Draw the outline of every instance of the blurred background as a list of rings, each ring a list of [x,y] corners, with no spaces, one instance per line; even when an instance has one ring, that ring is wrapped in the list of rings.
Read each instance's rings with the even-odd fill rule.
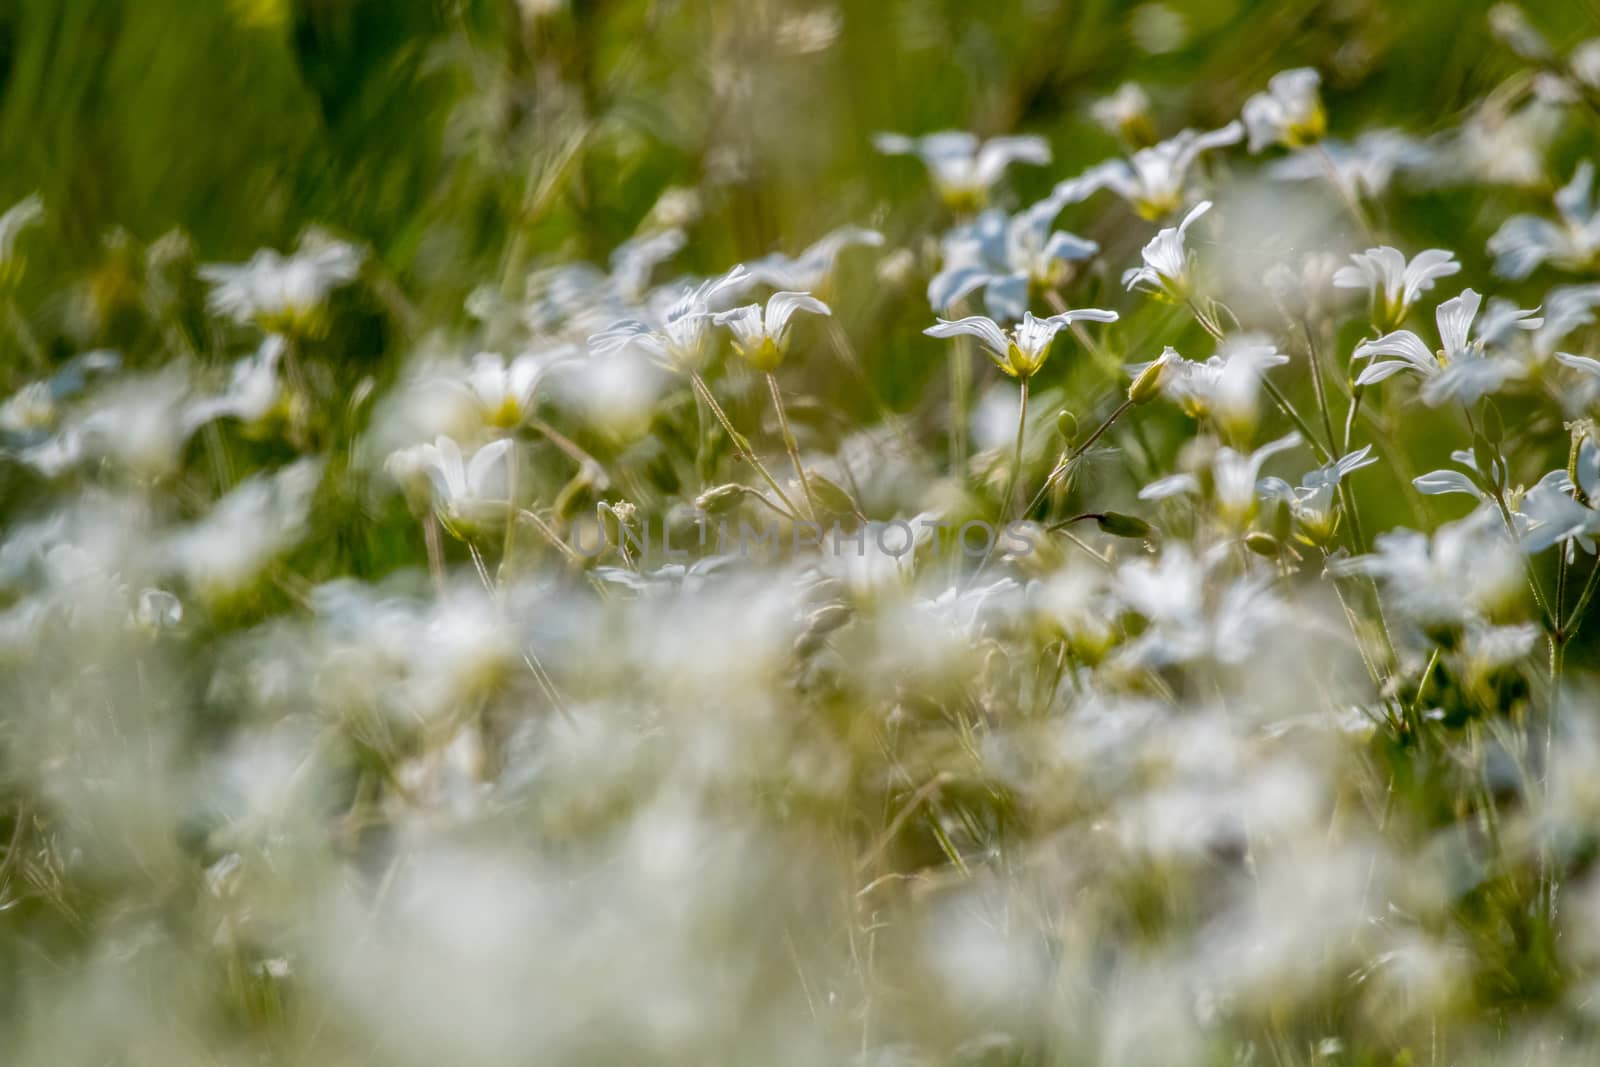
[[[820,4],[772,0],[571,2],[551,0],[8,0],[0,12],[0,196],[7,204],[37,190],[52,210],[32,253],[57,270],[30,271],[36,285],[53,288],[63,271],[100,286],[99,300],[114,302],[116,259],[180,227],[205,259],[243,259],[260,246],[287,247],[308,223],[325,223],[369,245],[430,313],[457,314],[467,287],[503,271],[510,250],[525,258],[604,258],[674,186],[709,190],[683,266],[709,270],[780,247],[793,251],[842,221],[866,222],[928,194],[919,169],[872,153],[874,130],[1034,131],[1050,138],[1058,165],[1014,177],[1023,200],[1117,149],[1086,115],[1091,97],[1128,78],[1152,90],[1163,135],[1186,125],[1220,126],[1273,71],[1310,62],[1323,65],[1335,136],[1374,121],[1422,132],[1440,127],[1518,63],[1481,27],[1488,5],[1472,0],[1395,4],[1364,0],[1180,0],[1137,4],[1104,0],[841,0]],[[1525,8],[1557,42],[1597,24],[1592,0],[1543,0]]]

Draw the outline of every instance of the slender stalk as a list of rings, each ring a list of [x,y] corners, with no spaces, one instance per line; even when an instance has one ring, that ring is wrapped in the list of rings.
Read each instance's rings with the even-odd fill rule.
[[[569,546],[547,522],[532,511],[524,509],[516,509],[513,515],[532,526],[571,563],[582,566],[583,559],[576,550]]]
[[[422,522],[429,571],[436,596],[442,596],[445,588],[445,577],[442,547],[439,531],[438,521],[433,511],[429,510]]]
[[[1045,497],[1060,477],[1098,441],[1134,403],[1129,397],[1123,401],[1084,441],[1062,456],[1047,477],[1044,484],[1023,512],[1024,516],[1032,512]]]
[[[967,458],[966,417],[970,389],[971,363],[970,347],[964,338],[958,338],[956,344],[951,347],[949,355],[950,407],[950,465],[952,473],[964,481]]]
[[[737,431],[701,376],[696,372],[690,372],[690,381],[717,419],[741,456],[758,472],[790,512],[799,511],[774,477],[755,455],[744,436]]]
[[[797,444],[790,429],[776,376],[771,372],[767,372],[766,377],[785,447],[806,501],[809,518],[813,523],[817,520],[818,512],[809,483],[798,452]]]
[[[1277,386],[1263,374],[1260,379],[1263,386],[1281,412],[1292,422],[1303,438],[1323,463],[1330,462],[1330,452],[1317,438],[1306,421]],[[1211,315],[1204,311],[1194,299],[1190,298],[1187,303],[1198,324],[1217,342],[1224,340],[1224,333]]]
[[[1016,488],[1023,462],[1026,420],[1027,416],[1029,395],[1029,378],[1023,377],[1020,381],[1020,402],[1014,455],[1005,490],[1001,500],[1000,515],[1002,523],[1009,517]]]
[[[497,571],[498,580],[503,583],[508,575],[513,549],[515,523],[508,518],[504,534],[501,559]],[[517,489],[518,466],[516,443],[513,438],[512,446],[507,453],[507,499],[508,505],[514,512]]]

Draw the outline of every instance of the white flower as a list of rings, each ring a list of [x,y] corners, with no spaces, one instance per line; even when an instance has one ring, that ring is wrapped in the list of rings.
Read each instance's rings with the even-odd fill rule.
[[[1129,203],[1144,218],[1154,220],[1165,217],[1183,205],[1186,179],[1190,168],[1201,152],[1236,143],[1243,138],[1243,127],[1236,121],[1218,129],[1204,133],[1186,130],[1165,141],[1134,153],[1129,160],[1113,159],[1091,168],[1078,177],[1059,183],[1052,194],[1064,204],[1080,202],[1101,189],[1108,189]]]
[[[1333,178],[1343,194],[1353,200],[1363,196],[1373,198],[1386,193],[1396,173],[1422,169],[1434,160],[1434,152],[1421,141],[1393,129],[1378,129],[1364,132],[1349,143],[1328,139],[1321,142],[1316,150],[1300,149],[1271,163],[1265,172],[1274,179],[1293,181],[1325,181],[1329,179],[1331,162]]]
[[[1488,242],[1488,251],[1496,257],[1495,273],[1513,279],[1525,278],[1545,262],[1566,271],[1583,271],[1594,265],[1600,253],[1600,212],[1590,197],[1595,168],[1589,160],[1578,163],[1571,180],[1554,195],[1554,202],[1561,220],[1559,224],[1533,215],[1516,215],[1506,220]]]
[[[1575,46],[1568,55],[1568,63],[1573,76],[1583,86],[1591,90],[1600,89],[1600,38],[1591,38]]]
[[[1283,501],[1307,540],[1314,544],[1325,544],[1338,528],[1338,514],[1334,509],[1335,495],[1342,480],[1354,471],[1375,464],[1378,458],[1371,455],[1371,446],[1367,445],[1349,453],[1305,475],[1298,487],[1292,487],[1280,478],[1263,478],[1256,487],[1264,497]]]
[[[199,276],[213,286],[208,302],[212,310],[242,324],[257,321],[269,329],[302,329],[314,322],[330,292],[356,279],[364,256],[357,248],[346,243],[311,235],[288,257],[269,249],[260,250],[245,264],[206,264],[199,269]]]
[[[469,528],[497,520],[505,515],[510,505],[507,458],[514,445],[509,438],[500,438],[481,447],[469,458],[464,457],[461,448],[453,439],[441,435],[431,444],[422,444],[393,453],[386,462],[386,468],[400,482],[407,483],[420,475],[426,477],[431,487],[434,503],[448,523],[461,528]]]
[[[1413,486],[1424,495],[1439,495],[1460,494],[1472,496],[1480,501],[1487,499],[1487,494],[1474,477],[1461,471],[1443,468],[1411,479]],[[1478,473],[1473,453],[1468,450],[1455,450],[1450,453],[1450,459],[1476,474]]]
[[[726,325],[733,334],[735,347],[739,354],[759,370],[770,372],[782,362],[787,350],[791,318],[797,312],[802,311],[826,316],[832,314],[827,305],[807,293],[780,291],[769,297],[764,310],[761,304],[752,304],[715,314],[712,320],[718,325]]]
[[[953,228],[943,240],[943,268],[929,281],[928,299],[936,312],[943,312],[975,290],[982,288],[987,311],[996,319],[1014,321],[1023,316],[1032,287],[1052,288],[1061,282],[1069,262],[1088,258],[1098,252],[1098,244],[1063,231],[1051,231],[1051,224],[1063,205],[1055,198],[1049,198],[1011,217],[996,208],[982,213],[973,223]]]
[[[1267,91],[1250,97],[1244,105],[1242,116],[1248,135],[1248,148],[1253,154],[1273,144],[1300,147],[1320,141],[1326,131],[1326,118],[1319,95],[1320,75],[1312,67],[1281,71],[1269,80]]]
[[[1593,554],[1596,549],[1595,537],[1600,536],[1600,511],[1595,508],[1600,502],[1600,449],[1586,437],[1580,444],[1575,466],[1576,485],[1566,470],[1552,471],[1524,495],[1520,509],[1522,521],[1521,542],[1525,552],[1536,553],[1554,545],[1576,540],[1586,552]]]
[[[523,423],[532,413],[536,386],[546,373],[574,361],[567,348],[560,347],[536,352],[525,352],[508,361],[499,353],[482,352],[476,355],[468,368],[463,384],[478,406],[486,426],[500,430],[513,429]]]
[[[708,351],[707,338],[718,299],[739,292],[755,281],[742,265],[737,265],[724,275],[683,289],[675,295],[667,295],[667,305],[656,317],[655,326],[637,319],[621,320],[588,338],[589,350],[596,355],[608,355],[633,346],[667,369],[682,372],[696,371],[704,364]]]
[[[1440,527],[1431,535],[1401,528],[1377,536],[1374,553],[1329,564],[1334,574],[1365,573],[1381,579],[1398,611],[1424,628],[1457,627],[1495,614],[1516,602],[1522,593],[1525,573],[1522,559],[1506,533],[1500,516],[1494,506],[1483,506],[1464,519]]]
[[[322,478],[323,462],[317,458],[302,459],[270,475],[249,478],[216,502],[207,516],[170,537],[162,548],[168,567],[183,575],[189,586],[209,596],[226,596],[247,586],[274,558],[293,546],[303,535],[312,500]]]
[[[1255,425],[1261,379],[1268,368],[1285,364],[1290,360],[1265,336],[1254,334],[1241,334],[1224,339],[1215,354],[1203,363],[1187,360],[1169,346],[1164,351],[1160,360],[1160,391],[1193,418],[1211,417],[1236,434],[1242,435]],[[1137,374],[1153,365],[1133,368]]]
[[[287,344],[281,335],[269,334],[253,354],[239,360],[234,364],[227,387],[219,394],[197,400],[189,406],[185,417],[188,424],[197,427],[216,418],[235,417],[245,423],[255,423],[266,417],[279,402],[281,391],[278,370]]]
[[[1227,584],[1207,580],[1219,556],[1196,559],[1184,544],[1174,543],[1153,561],[1141,559],[1122,564],[1116,572],[1113,590],[1116,597],[1145,618],[1148,624],[1143,633],[1120,653],[1132,665],[1154,667],[1209,658],[1228,665],[1247,661],[1262,635],[1287,622],[1286,607],[1272,595],[1264,578],[1246,578]]]
[[[1149,95],[1137,82],[1125,82],[1113,93],[1094,102],[1090,108],[1090,117],[1113,137],[1120,137],[1134,145],[1147,144],[1154,139],[1150,114],[1151,102]]]
[[[1331,279],[1335,287],[1366,290],[1373,299],[1376,322],[1390,328],[1397,327],[1420,295],[1431,290],[1438,279],[1458,273],[1462,268],[1452,252],[1440,249],[1424,250],[1408,263],[1402,251],[1389,246],[1382,246],[1350,255],[1354,265],[1340,268]]]
[[[1141,287],[1151,292],[1164,294],[1172,300],[1180,302],[1187,299],[1192,290],[1192,280],[1190,274],[1191,257],[1186,247],[1185,238],[1188,228],[1211,208],[1211,201],[1202,201],[1189,212],[1177,227],[1162,228],[1142,249],[1143,266],[1127,270],[1121,279],[1126,289]]]
[[[845,226],[831,232],[807,248],[798,257],[792,258],[776,252],[748,264],[749,283],[767,285],[776,290],[818,292],[828,287],[838,256],[844,248],[854,246],[879,247],[884,244],[884,236],[877,231],[854,226]]]
[[[649,285],[650,276],[657,266],[681,250],[687,242],[687,238],[681,229],[670,228],[653,233],[636,237],[624,242],[615,249],[609,258],[611,284],[624,301],[633,302],[642,299]]]
[[[1297,446],[1301,441],[1299,433],[1291,433],[1246,454],[1226,446],[1218,448],[1212,457],[1211,466],[1213,495],[1219,516],[1226,524],[1242,530],[1256,513],[1259,472],[1266,459],[1277,453]],[[1184,473],[1157,479],[1139,492],[1139,499],[1157,500],[1185,494],[1197,495],[1201,492],[1201,481],[1193,474]]]
[[[1393,358],[1375,359],[1361,371],[1354,384],[1360,386],[1376,383],[1402,372],[1419,373],[1425,380],[1420,395],[1432,407],[1454,398],[1469,403],[1499,388],[1505,381],[1522,373],[1521,364],[1486,354],[1484,338],[1472,336],[1472,326],[1482,302],[1482,296],[1470,288],[1436,308],[1436,321],[1442,348],[1436,353],[1416,334],[1408,330],[1396,331],[1358,346],[1351,358],[1357,360],[1380,356]],[[1518,311],[1509,321],[1514,328],[1532,330],[1543,324],[1534,311]]]
[[[927,336],[947,338],[965,335],[975,337],[998,368],[1012,377],[1029,378],[1042,366],[1056,333],[1076,321],[1114,322],[1119,318],[1116,312],[1098,309],[1077,309],[1041,319],[1026,311],[1020,324],[1009,330],[1001,328],[993,319],[983,316],[971,316],[955,321],[939,320],[936,325],[923,331]]]
[[[988,193],[1011,164],[1019,162],[1042,166],[1051,163],[1051,153],[1047,142],[1039,136],[1003,136],[980,142],[973,134],[962,131],[944,131],[917,138],[891,133],[879,133],[872,139],[877,150],[888,155],[912,154],[922,159],[942,197],[952,206],[968,208],[979,206],[987,199]]]

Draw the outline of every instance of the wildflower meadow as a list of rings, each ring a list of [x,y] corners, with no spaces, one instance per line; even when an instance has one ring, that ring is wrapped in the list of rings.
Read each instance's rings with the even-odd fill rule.
[[[1600,8],[1591,0],[997,0],[5,0],[0,19],[0,1056],[5,1067],[488,1067],[631,1064],[904,1067],[1593,1065],[1600,1052]]]

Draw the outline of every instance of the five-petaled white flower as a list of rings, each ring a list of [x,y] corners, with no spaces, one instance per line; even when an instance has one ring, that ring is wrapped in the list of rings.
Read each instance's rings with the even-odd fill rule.
[[[1352,200],[1362,197],[1377,197],[1385,193],[1397,173],[1419,170],[1434,162],[1436,151],[1420,140],[1393,129],[1378,129],[1364,132],[1348,143],[1330,138],[1319,142],[1316,148],[1297,150],[1271,163],[1265,172],[1274,179],[1296,181],[1334,181],[1342,194]]]
[[[199,276],[213,286],[208,301],[212,310],[242,324],[256,321],[268,330],[296,332],[313,328],[330,292],[356,279],[363,259],[361,251],[350,244],[314,235],[303,241],[295,253],[285,256],[271,249],[261,249],[245,264],[211,264],[200,267]]]
[[[1151,101],[1149,95],[1137,82],[1124,82],[1114,93],[1094,102],[1090,108],[1090,116],[1102,129],[1136,147],[1146,146],[1155,141],[1154,126],[1151,116]]]
[[[953,207],[967,209],[981,206],[987,199],[988,193],[1011,164],[1019,162],[1042,166],[1049,164],[1052,158],[1048,143],[1041,137],[1029,135],[996,137],[982,142],[973,134],[963,131],[943,131],[918,138],[892,133],[878,133],[873,140],[878,151],[890,155],[916,155],[924,162],[943,199]]]
[[[1260,470],[1267,458],[1301,444],[1300,434],[1293,432],[1247,453],[1225,446],[1217,448],[1211,458],[1211,488],[1218,515],[1227,525],[1240,529],[1246,527],[1257,510],[1257,487]],[[1155,480],[1138,493],[1140,500],[1158,500],[1184,494],[1200,495],[1203,488],[1200,479],[1191,473],[1180,473]]]
[[[1381,246],[1351,255],[1353,265],[1341,267],[1333,276],[1333,286],[1367,290],[1372,297],[1374,309],[1374,321],[1384,328],[1393,329],[1402,322],[1407,312],[1421,294],[1432,289],[1437,279],[1458,273],[1462,269],[1451,251],[1431,248],[1418,254],[1408,262],[1401,251],[1389,246]]]
[[[1335,495],[1342,480],[1356,470],[1375,464],[1378,459],[1371,454],[1371,445],[1366,445],[1330,462],[1303,476],[1300,486],[1292,487],[1283,479],[1272,477],[1261,479],[1257,486],[1258,492],[1264,497],[1283,501],[1297,525],[1303,539],[1314,545],[1326,544],[1338,530],[1339,514],[1334,507]]]
[[[1211,201],[1202,201],[1187,214],[1178,226],[1163,228],[1142,249],[1143,266],[1128,269],[1121,280],[1127,289],[1138,287],[1167,297],[1177,303],[1186,300],[1192,292],[1191,258],[1184,242],[1188,228],[1211,208]]]
[[[1108,189],[1132,205],[1140,216],[1149,220],[1164,218],[1182,206],[1188,172],[1202,151],[1237,143],[1243,136],[1243,127],[1235,121],[1219,129],[1203,133],[1186,129],[1168,140],[1136,152],[1127,160],[1112,159],[1091,168],[1080,176],[1059,183],[1052,194],[1064,204],[1079,202],[1101,189]]]
[[[1359,374],[1354,384],[1361,386],[1379,382],[1401,372],[1419,373],[1425,380],[1420,393],[1425,403],[1434,406],[1453,399],[1471,403],[1524,371],[1520,363],[1485,353],[1484,337],[1472,335],[1472,327],[1482,303],[1482,296],[1470,288],[1436,308],[1436,322],[1442,347],[1434,352],[1417,334],[1408,330],[1395,331],[1357,346],[1352,358],[1393,357],[1373,360]],[[1534,330],[1544,322],[1535,311],[1517,311],[1498,327]]]
[[[485,352],[477,354],[472,361],[463,383],[482,413],[485,425],[498,430],[513,429],[527,420],[533,408],[535,390],[540,380],[547,372],[572,361],[563,347],[550,350],[525,352],[509,360],[499,353]]]
[[[769,286],[775,290],[821,292],[828,288],[837,258],[843,249],[853,246],[878,247],[884,245],[884,236],[877,231],[854,226],[844,226],[829,233],[808,247],[797,257],[792,258],[782,253],[774,253],[751,262],[748,266],[749,283]]]
[[[1326,116],[1319,96],[1320,74],[1313,68],[1298,68],[1277,73],[1269,80],[1267,91],[1252,96],[1245,103],[1241,116],[1248,132],[1248,148],[1253,154],[1273,144],[1300,147],[1318,142],[1326,133]]]
[[[425,476],[431,488],[434,505],[447,524],[458,531],[489,523],[504,517],[510,507],[508,455],[514,446],[510,438],[500,438],[481,447],[468,458],[453,438],[441,435],[431,444],[422,444],[392,453],[386,462],[388,472],[404,485],[412,484],[418,476]]]
[[[1403,616],[1428,632],[1450,631],[1506,610],[1520,599],[1525,579],[1524,563],[1506,531],[1495,506],[1481,506],[1465,518],[1439,527],[1431,535],[1408,529],[1396,529],[1377,536],[1372,554],[1331,562],[1328,570],[1335,574],[1368,574],[1383,582],[1391,602]]]
[[[1026,311],[1018,326],[1009,330],[1001,328],[993,319],[983,316],[971,316],[954,321],[939,320],[936,325],[923,330],[929,337],[947,338],[965,335],[975,337],[999,370],[1013,377],[1028,379],[1043,365],[1056,334],[1076,321],[1114,322],[1119,318],[1116,312],[1099,309],[1076,309],[1041,319]]]
[[[1031,288],[1052,288],[1062,282],[1070,262],[1088,259],[1098,251],[1098,243],[1050,227],[1063,204],[1053,196],[1011,217],[996,208],[982,213],[973,223],[953,228],[943,241],[943,268],[929,281],[928,298],[935,311],[943,312],[974,291],[982,288],[988,313],[1000,321],[1015,321],[1024,315]]]
[[[1600,534],[1600,449],[1586,437],[1579,445],[1572,473],[1562,469],[1551,471],[1523,496],[1519,512],[1520,542],[1525,552],[1535,553],[1557,544],[1575,542],[1592,555],[1596,550],[1596,539]]]
[[[707,337],[718,298],[744,290],[753,280],[743,265],[737,265],[721,277],[704,281],[668,298],[669,302],[654,326],[636,319],[621,320],[588,338],[589,350],[596,355],[607,355],[634,346],[664,368],[680,372],[696,372],[703,364],[708,352]]]
[[[1593,266],[1600,255],[1600,211],[1591,199],[1594,165],[1586,160],[1579,163],[1571,180],[1554,194],[1554,202],[1561,221],[1557,223],[1537,216],[1522,214],[1507,219],[1488,242],[1488,251],[1496,257],[1494,270],[1501,276],[1513,279],[1525,278],[1545,262],[1567,271],[1581,271]]]
[[[1213,418],[1233,435],[1242,436],[1254,427],[1257,417],[1260,386],[1266,370],[1290,361],[1267,337],[1255,334],[1241,334],[1226,338],[1211,357],[1203,362],[1189,361],[1168,345],[1156,362],[1133,368],[1136,376],[1151,367],[1158,367],[1160,392],[1176,403],[1192,418]]]
[[[761,304],[751,304],[713,315],[715,324],[728,326],[734,337],[734,345],[739,354],[759,370],[770,373],[782,362],[787,350],[791,318],[798,310],[826,316],[832,314],[828,306],[810,294],[800,292],[780,291],[769,297],[764,310]]]

